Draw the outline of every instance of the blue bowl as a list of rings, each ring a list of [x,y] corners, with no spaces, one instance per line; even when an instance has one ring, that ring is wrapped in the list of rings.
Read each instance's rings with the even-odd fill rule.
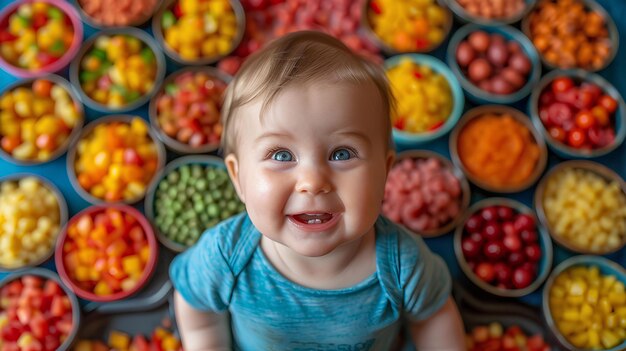
[[[528,108],[530,116],[536,129],[544,136],[550,149],[562,158],[594,158],[608,154],[620,146],[623,142],[626,136],[626,105],[618,90],[610,83],[602,77],[596,74],[580,69],[572,70],[554,70],[544,76],[533,90],[528,103]],[[538,109],[538,102],[541,94],[549,85],[553,80],[560,76],[565,76],[570,78],[577,84],[583,82],[589,82],[598,85],[603,91],[603,93],[609,95],[618,102],[618,107],[614,114],[615,122],[615,139],[613,143],[605,147],[591,150],[577,149],[566,145],[552,138],[540,119]]]
[[[573,346],[558,329],[552,316],[549,301],[549,294],[556,278],[558,276],[567,269],[577,266],[598,266],[601,275],[611,275],[616,277],[616,279],[626,285],[626,270],[618,264],[604,257],[592,255],[581,255],[574,256],[560,263],[551,273],[543,289],[542,302],[542,313],[547,325],[560,344],[567,350],[590,351],[592,349],[583,349]],[[621,351],[626,350],[626,340],[622,340],[621,344],[609,349],[602,349],[602,351]]]
[[[505,198],[494,197],[484,199],[474,204],[470,207],[462,221],[457,227],[454,234],[453,242],[455,254],[458,263],[465,275],[476,285],[483,290],[494,295],[504,297],[519,297],[527,295],[538,289],[548,276],[552,267],[553,255],[553,248],[551,238],[545,229],[537,219],[533,211],[523,204],[515,200]],[[542,253],[541,259],[538,263],[537,275],[532,283],[526,287],[521,289],[503,289],[488,283],[482,280],[473,272],[465,258],[462,249],[462,238],[465,224],[471,216],[486,207],[504,205],[512,208],[519,213],[527,214],[533,217],[536,224],[539,243]]]
[[[524,10],[521,11],[513,16],[495,19],[490,19],[483,17],[473,15],[466,11],[464,7],[459,4],[458,0],[445,0],[448,6],[459,20],[463,23],[474,23],[487,26],[497,26],[507,24],[512,24],[518,22],[534,7],[536,0],[525,0],[526,4]]]
[[[465,102],[462,90],[458,80],[446,64],[434,57],[428,55],[418,54],[401,54],[386,59],[383,67],[387,70],[398,65],[404,59],[408,59],[419,65],[425,65],[431,67],[433,71],[444,76],[450,87],[453,98],[453,108],[445,123],[440,127],[433,131],[418,133],[411,133],[393,128],[393,139],[396,144],[409,146],[414,146],[426,143],[436,139],[448,133],[456,124],[462,114]]]
[[[152,96],[156,93],[164,78],[166,69],[166,62],[162,51],[153,37],[146,32],[137,28],[131,27],[120,27],[101,31],[92,36],[84,43],[76,57],[70,65],[69,76],[71,83],[77,90],[83,103],[92,109],[101,112],[117,113],[130,111],[142,106],[149,101]],[[127,35],[137,38],[141,41],[153,52],[156,62],[156,72],[154,82],[152,89],[145,94],[134,101],[119,107],[110,107],[104,104],[99,103],[87,95],[83,89],[79,77],[81,69],[81,63],[83,58],[94,46],[97,39],[105,35],[109,36],[116,35]]]
[[[452,71],[460,82],[468,98],[478,104],[512,104],[522,99],[531,93],[532,88],[536,85],[540,78],[541,74],[541,64],[539,56],[532,42],[520,31],[510,26],[500,26],[496,27],[484,26],[473,24],[467,24],[456,31],[451,39],[447,49],[447,61]],[[456,60],[456,50],[460,43],[467,38],[469,34],[480,30],[492,34],[500,34],[508,41],[513,40],[520,44],[522,50],[530,60],[532,68],[525,85],[518,90],[510,94],[502,95],[492,94],[481,89],[472,83],[461,70]]]

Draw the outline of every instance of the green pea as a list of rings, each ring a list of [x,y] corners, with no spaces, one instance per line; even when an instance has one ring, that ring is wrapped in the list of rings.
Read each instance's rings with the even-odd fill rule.
[[[206,209],[205,212],[200,214],[199,217],[200,223],[205,224],[208,222],[209,222],[209,216],[206,212]]]
[[[175,201],[172,205],[172,209],[176,212],[180,212],[182,209],[182,205],[180,203],[176,202]]]
[[[238,206],[237,202],[233,201],[229,201],[227,204],[226,208],[230,211],[234,213],[235,212],[236,212]]]
[[[196,182],[195,186],[197,190],[202,191],[206,190],[207,186],[207,182],[203,179],[198,179]]]
[[[204,204],[200,203],[196,203],[194,206],[194,211],[195,209],[196,213],[201,213],[205,211],[205,207]]]
[[[222,191],[218,190],[213,190],[211,194],[212,198],[216,200],[221,200],[222,198]]]
[[[232,213],[229,211],[222,211],[220,215],[220,217],[223,221],[224,220],[232,216]]]
[[[177,194],[177,189],[174,187],[172,187],[168,189],[167,194],[170,198],[174,198]]]
[[[215,170],[211,168],[207,170],[206,178],[211,182],[216,179],[217,176]]]
[[[180,176],[178,172],[174,171],[169,174],[168,174],[167,178],[168,182],[173,183],[173,184],[178,182],[180,178]]]
[[[210,203],[207,208],[207,212],[210,217],[215,218],[219,216],[220,211],[219,206],[214,203]]]
[[[185,193],[186,195],[191,197],[192,196],[196,194],[196,192],[194,188],[190,186],[185,189]]]

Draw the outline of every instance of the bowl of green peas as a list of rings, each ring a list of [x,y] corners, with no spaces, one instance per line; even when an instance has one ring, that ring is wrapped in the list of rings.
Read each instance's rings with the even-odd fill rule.
[[[227,173],[223,159],[215,156],[205,155],[197,155],[178,158],[168,163],[157,177],[148,190],[144,205],[146,216],[153,224],[157,238],[166,247],[175,252],[181,252],[196,243],[204,232],[221,221],[241,212],[245,209],[244,205],[239,199]]]

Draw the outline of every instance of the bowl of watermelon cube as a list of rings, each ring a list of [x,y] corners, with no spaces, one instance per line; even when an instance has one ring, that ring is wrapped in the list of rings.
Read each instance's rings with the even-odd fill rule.
[[[29,351],[46,351],[69,350],[77,334],[80,323],[80,307],[77,299],[73,292],[61,282],[58,275],[51,271],[43,268],[31,268],[7,276],[0,283],[0,298],[2,302],[0,306],[0,343],[2,350]]]

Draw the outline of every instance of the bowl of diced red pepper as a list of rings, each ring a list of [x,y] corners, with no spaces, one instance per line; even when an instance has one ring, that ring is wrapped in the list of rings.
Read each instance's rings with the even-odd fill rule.
[[[64,1],[46,0],[24,0],[13,2],[0,13],[0,68],[16,76],[26,78],[39,77],[46,74],[60,71],[69,64],[80,48],[83,35],[82,23],[76,9],[70,4]]]
[[[158,254],[158,245],[152,228],[144,216],[134,208],[126,205],[91,206],[71,218],[59,237],[55,251],[55,263],[61,279],[80,297],[91,301],[106,302],[124,299],[136,293],[148,282],[154,271]]]
[[[8,276],[0,282],[0,344],[3,350],[37,350],[44,351],[67,350],[72,344],[78,331],[80,320],[80,307],[77,299],[70,289],[62,284],[58,276],[51,271],[41,268],[32,268]]]

